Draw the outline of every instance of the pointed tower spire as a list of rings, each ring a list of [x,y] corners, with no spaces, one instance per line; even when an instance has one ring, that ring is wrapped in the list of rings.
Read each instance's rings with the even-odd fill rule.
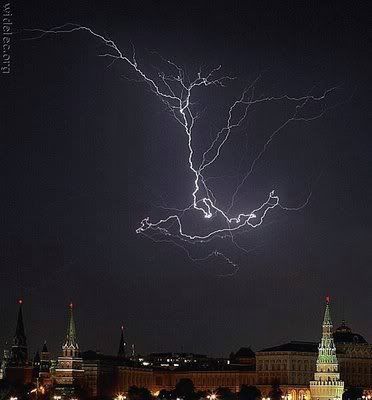
[[[336,354],[336,348],[334,343],[332,329],[333,331],[333,326],[330,313],[330,298],[328,295],[326,298],[326,305],[323,322],[322,329],[322,338],[318,348],[319,350],[318,359],[317,363],[330,363],[338,366],[338,362]]]
[[[40,365],[40,355],[39,350],[37,350],[34,356],[34,358],[33,363],[34,367],[39,367]]]
[[[19,308],[17,320],[16,330],[14,338],[13,343],[18,345],[22,345],[26,346],[26,339],[24,327],[22,307],[23,302],[20,298],[20,300],[18,300]]]
[[[15,334],[13,338],[13,341],[11,353],[11,363],[14,365],[24,365],[28,362],[27,342],[24,328],[22,306],[24,301],[18,300],[19,307],[16,328]]]
[[[47,345],[45,340],[42,348],[42,353],[48,353],[48,350]]]
[[[73,303],[70,303],[69,308],[69,317],[66,337],[64,345],[62,347],[63,351],[66,356],[76,356],[78,353],[79,347],[77,341],[76,331],[73,313]]]
[[[326,299],[326,305],[324,317],[323,322],[323,327],[326,325],[331,327],[331,330],[333,326],[330,314],[330,296],[327,296]]]
[[[67,333],[66,338],[66,342],[69,346],[70,345],[76,346],[77,341],[76,340],[76,331],[74,318],[73,313],[73,303],[70,303],[69,308],[69,319]]]
[[[121,326],[121,335],[119,344],[118,355],[119,358],[125,358],[126,356],[126,348],[125,350],[126,344],[124,340],[124,326]]]

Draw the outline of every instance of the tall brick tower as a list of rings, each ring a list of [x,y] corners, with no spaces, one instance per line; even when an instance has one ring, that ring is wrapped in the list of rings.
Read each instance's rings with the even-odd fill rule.
[[[322,337],[318,349],[318,356],[316,366],[316,371],[314,376],[314,380],[310,382],[310,388],[311,398],[314,400],[332,400],[341,399],[344,391],[344,382],[340,378],[338,360],[336,354],[336,348],[334,342],[332,330],[333,328],[330,312],[330,300],[328,296],[326,299],[326,305],[322,328]]]
[[[78,346],[77,339],[76,330],[73,313],[73,306],[72,302],[69,306],[69,312],[68,325],[66,337],[62,347],[62,356],[58,357],[57,366],[55,370],[55,394],[61,396],[62,399],[69,398],[72,396],[76,396],[80,389],[82,388],[84,376],[83,365],[83,361],[80,355],[79,344]]]
[[[9,359],[5,371],[5,375],[6,379],[14,384],[26,384],[32,381],[33,368],[28,359],[27,339],[26,338],[23,320],[23,310],[22,312],[23,300],[18,300],[19,307],[15,335],[14,335]]]

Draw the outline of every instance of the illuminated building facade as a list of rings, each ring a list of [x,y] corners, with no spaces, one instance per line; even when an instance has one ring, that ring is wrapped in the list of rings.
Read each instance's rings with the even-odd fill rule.
[[[104,355],[93,351],[87,351],[82,353],[84,376],[84,384],[83,382],[84,394],[88,397],[115,397],[119,394],[127,393],[128,389],[132,386],[145,387],[151,389],[153,388],[153,369],[142,365],[142,361],[132,359],[134,358],[132,353],[129,358],[126,355],[123,328],[122,326],[117,356]]]
[[[240,370],[237,368],[232,369],[220,370],[196,370],[184,371],[180,370],[158,371],[160,370],[154,371],[153,387],[152,391],[156,393],[162,389],[170,390],[174,389],[175,385],[182,379],[190,379],[192,380],[197,391],[214,391],[220,387],[225,387],[234,392],[238,392],[242,384],[249,385],[255,385],[256,381],[256,375],[255,371]]]
[[[103,355],[93,351],[88,351],[83,353],[82,353],[84,376],[83,388],[87,397],[115,397],[117,390],[117,369],[119,360],[118,357],[113,356]]]
[[[239,391],[242,384],[257,386],[264,397],[268,397],[274,382],[279,384],[284,396],[289,400],[332,399],[339,397],[343,389],[342,380],[347,388],[352,386],[364,388],[366,394],[372,394],[372,346],[360,335],[355,333],[343,322],[341,326],[333,332],[330,317],[329,304],[327,304],[323,325],[323,334],[321,343],[294,341],[255,352],[249,348],[242,348],[231,354],[229,359],[218,359],[191,353],[152,353],[144,357],[138,357],[126,353],[123,329],[121,332],[117,356],[109,356],[88,350],[81,354],[77,340],[72,304],[69,309],[68,329],[62,348],[62,355],[55,366],[45,343],[40,354],[38,369],[39,384],[52,389],[53,394],[65,398],[115,397],[118,393],[125,394],[131,386],[146,387],[154,394],[163,389],[173,390],[179,380],[187,378],[192,380],[197,391],[213,391],[220,387],[226,387],[235,392]],[[5,378],[13,376],[12,382],[30,382],[32,378],[32,367],[28,360],[26,339],[23,326],[22,305],[20,304],[16,330],[11,351],[4,353]]]
[[[154,372],[152,369],[138,366],[124,365],[119,365],[117,368],[117,384],[116,389],[117,393],[127,393],[129,388],[132,386],[143,387],[147,388],[153,392],[155,392],[154,385]]]
[[[5,348],[3,352],[3,357],[1,362],[0,375],[0,380],[5,379],[5,372],[10,356],[10,350],[6,348]]]
[[[368,388],[372,388],[372,345],[367,343],[367,341],[360,335],[352,332],[352,330],[343,321],[341,326],[333,333],[336,344],[338,361],[340,368],[341,378],[349,388],[349,386]]]
[[[238,391],[242,384],[257,386],[261,391],[264,398],[268,396],[274,382],[278,383],[285,397],[292,400],[319,399],[334,399],[342,396],[344,380],[346,387],[360,387],[364,389],[366,394],[370,394],[372,387],[372,347],[361,335],[353,333],[351,329],[344,322],[333,334],[329,306],[327,303],[323,326],[323,335],[321,343],[295,341],[277,346],[264,349],[255,353],[250,348],[243,348],[230,356],[230,364],[219,370],[209,370],[197,369],[186,371],[181,368],[167,371],[154,371],[154,392],[164,389],[171,390],[181,378],[188,378],[192,380],[197,390],[215,390],[219,387],[228,387],[233,391]],[[334,364],[329,366],[321,363],[320,361],[328,360],[328,355],[337,358],[337,369]],[[316,375],[314,380],[314,372],[321,368],[327,376]],[[314,388],[317,384],[322,387],[323,396]],[[310,381],[323,382],[313,384],[313,393],[312,393],[309,385]],[[332,378],[328,372],[328,368],[333,369]],[[331,383],[327,386],[329,376]],[[251,369],[246,369],[247,365]]]
[[[257,378],[256,385],[267,395],[270,390],[271,382],[278,381],[284,393],[290,394],[293,400],[310,399],[309,382],[313,380],[316,369],[318,352],[318,344],[314,342],[303,342],[296,341],[288,343],[256,352],[257,369]],[[333,334],[339,366],[340,377],[345,383],[346,388],[351,386],[364,388],[367,392],[371,392],[372,386],[372,345],[368,344],[362,336],[354,333],[343,323]]]
[[[264,349],[256,353],[256,384],[266,397],[271,389],[272,382],[279,382],[282,392],[290,396],[292,400],[310,399],[309,382],[313,377],[315,369],[317,347],[317,343],[294,341],[289,343],[284,344],[274,347]]]
[[[190,353],[184,353],[167,352],[163,353],[151,353],[143,359],[143,365],[149,365],[158,368],[168,368],[173,369],[181,367],[189,367],[193,365],[203,366],[208,366],[210,363],[210,359],[206,355]]]

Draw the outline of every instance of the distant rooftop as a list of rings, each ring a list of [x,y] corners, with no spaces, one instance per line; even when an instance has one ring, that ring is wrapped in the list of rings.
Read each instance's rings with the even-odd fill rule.
[[[318,350],[318,342],[295,341],[291,341],[291,342],[272,347],[262,349],[261,352],[307,352],[316,353]],[[344,320],[341,325],[333,333],[334,341],[336,345],[339,344],[368,344],[364,337],[359,334],[353,332],[346,324]]]
[[[248,358],[255,357],[255,354],[253,350],[249,347],[241,347],[234,355],[235,358]]]
[[[367,342],[364,338],[364,337],[359,334],[355,333],[352,332],[351,328],[350,328],[346,325],[345,321],[343,321],[340,327],[337,328],[333,334],[336,345],[337,343],[342,344],[354,343],[359,344],[367,344]]]
[[[317,353],[318,351],[318,344],[317,342],[295,341],[291,341],[291,342],[272,347],[262,349],[261,352],[306,352]]]
[[[102,354],[96,351],[90,350],[87,351],[83,352],[82,351],[81,355],[84,360],[117,360],[117,357],[112,355],[110,355]]]
[[[161,352],[157,353],[151,353],[147,356],[152,357],[160,357],[158,358],[165,357],[185,357],[203,358],[207,358],[207,356],[203,354],[199,354],[182,352]]]

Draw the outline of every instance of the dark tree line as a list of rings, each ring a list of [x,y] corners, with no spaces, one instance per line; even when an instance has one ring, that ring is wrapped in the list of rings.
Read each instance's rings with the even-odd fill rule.
[[[141,387],[140,388],[136,386],[131,386],[128,391],[128,396],[129,400],[151,400],[152,398],[152,396],[150,392],[147,388]]]
[[[202,391],[196,391],[192,380],[188,379],[181,379],[176,385],[175,389],[171,391],[161,390],[158,396],[159,399],[164,400],[172,400],[178,398],[185,400],[192,400],[207,399],[212,400],[215,394],[217,400],[257,400],[261,398],[261,393],[259,389],[254,386],[242,385],[239,393],[233,393],[229,388],[225,387],[220,387],[213,393]]]
[[[362,399],[363,394],[364,390],[362,388],[354,387],[350,387],[343,393],[342,400],[358,400]]]

